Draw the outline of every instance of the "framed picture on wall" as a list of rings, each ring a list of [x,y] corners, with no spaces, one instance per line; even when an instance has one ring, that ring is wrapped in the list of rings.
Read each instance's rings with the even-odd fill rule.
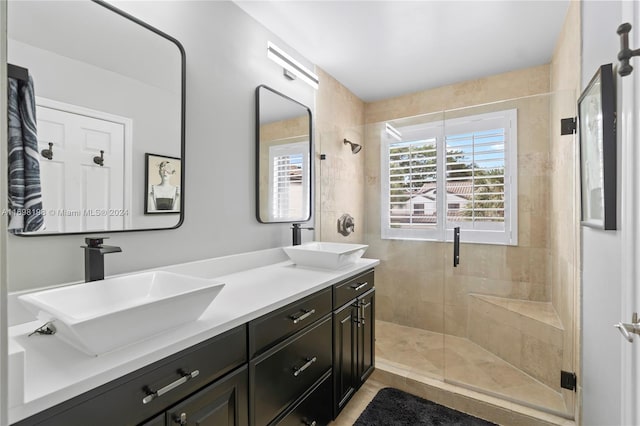
[[[180,200],[181,188],[181,159],[179,158],[147,153],[145,155],[145,193],[144,210],[145,214],[158,214],[179,213],[181,204]]]
[[[579,135],[580,147],[581,205],[581,219],[583,225],[604,230],[616,230],[616,143],[615,120],[615,99],[614,76],[611,63],[600,67],[578,100]]]

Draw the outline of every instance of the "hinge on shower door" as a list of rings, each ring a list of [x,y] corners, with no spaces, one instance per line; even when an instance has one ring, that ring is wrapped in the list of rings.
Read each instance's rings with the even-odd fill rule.
[[[561,119],[561,135],[568,135],[576,133],[577,127],[577,121],[575,117],[571,117],[569,118],[565,118]]]
[[[576,391],[577,385],[577,377],[575,373],[562,370],[561,371],[561,388]]]

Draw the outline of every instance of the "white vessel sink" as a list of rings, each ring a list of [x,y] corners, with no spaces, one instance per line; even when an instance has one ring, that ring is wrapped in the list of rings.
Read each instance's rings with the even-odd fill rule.
[[[136,342],[175,326],[197,320],[222,289],[224,283],[161,271],[130,275],[36,292],[17,297],[25,306],[43,322],[51,321],[56,329],[56,336],[84,352],[91,355],[98,355],[125,345]]]
[[[298,265],[318,268],[333,269],[338,269],[353,263],[362,256],[369,245],[323,242],[312,242],[300,245],[283,247],[283,249],[292,261]]]

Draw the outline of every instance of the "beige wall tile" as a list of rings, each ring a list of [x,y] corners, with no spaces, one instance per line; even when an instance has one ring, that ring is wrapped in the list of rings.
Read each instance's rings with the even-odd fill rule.
[[[324,241],[359,243],[364,242],[364,196],[364,155],[361,153],[353,155],[348,145],[343,144],[344,139],[363,145],[364,103],[336,80],[321,69],[317,70],[321,82],[316,97],[315,138],[316,164],[316,218],[320,218],[316,225],[316,239]],[[354,218],[355,231],[346,237],[338,233],[337,220],[346,212]],[[320,154],[325,154],[326,160],[320,160]]]
[[[528,335],[524,335],[522,342],[521,364],[520,365],[522,369],[538,379],[546,385],[555,389],[560,390],[558,377],[562,364],[562,352],[561,348],[547,344],[536,338]]]

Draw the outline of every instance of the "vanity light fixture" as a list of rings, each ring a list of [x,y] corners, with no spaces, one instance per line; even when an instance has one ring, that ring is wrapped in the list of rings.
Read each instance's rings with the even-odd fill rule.
[[[284,75],[291,80],[291,74],[298,77],[315,89],[318,89],[319,80],[317,75],[312,72],[270,41],[267,42],[267,57],[280,65],[284,67]]]
[[[388,123],[385,123],[385,130],[387,134],[388,134],[399,141],[402,141],[402,136],[401,132],[396,129]]]

